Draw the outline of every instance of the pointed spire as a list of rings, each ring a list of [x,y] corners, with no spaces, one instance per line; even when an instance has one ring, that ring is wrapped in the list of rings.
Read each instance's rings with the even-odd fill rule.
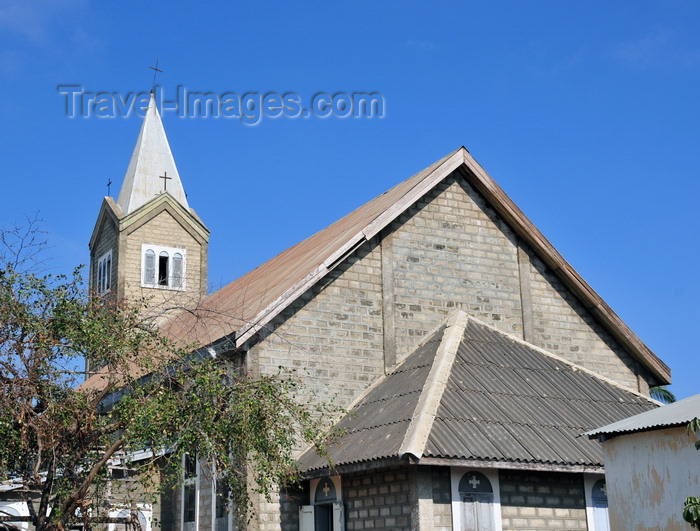
[[[139,134],[117,201],[125,215],[134,211],[160,194],[167,192],[185,208],[189,209],[185,194],[156,105],[155,95],[151,93],[150,103]]]

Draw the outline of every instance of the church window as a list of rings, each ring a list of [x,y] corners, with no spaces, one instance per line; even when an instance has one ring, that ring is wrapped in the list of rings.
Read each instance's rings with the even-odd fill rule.
[[[146,249],[144,256],[144,284],[149,285],[155,284],[155,252],[151,249]]]
[[[169,272],[169,257],[167,251],[161,251],[159,255],[158,264],[158,285],[163,286],[168,286]]]
[[[183,457],[183,472],[184,476],[182,484],[182,505],[181,518],[183,531],[193,531],[197,530],[198,510],[199,478],[199,464],[196,456],[185,454]]]
[[[232,527],[232,520],[233,516],[228,506],[229,501],[228,494],[222,482],[216,481],[215,488],[215,500],[214,504],[215,526],[214,525],[215,531],[229,531]]]
[[[96,290],[98,294],[103,294],[111,290],[112,268],[112,251],[110,250],[100,257],[97,263],[97,275]]]
[[[152,510],[150,505],[139,504],[134,510],[136,516],[140,525],[141,531],[151,531],[152,515]],[[108,531],[131,531],[136,527],[132,524],[123,522],[121,523],[110,523],[108,526]],[[119,518],[128,518],[132,516],[132,510],[127,508],[111,511],[108,517]]]
[[[610,528],[608,510],[608,501],[606,484],[604,476],[590,474],[586,474],[584,478],[586,501],[586,512],[588,527],[591,531],[609,531]]]
[[[452,494],[453,516],[453,529],[461,531],[496,531],[501,530],[500,501],[498,475],[497,471],[489,470],[470,470],[456,467],[452,472]]]
[[[183,257],[181,253],[173,253],[172,266],[172,281],[173,287],[178,288],[182,287],[183,279],[182,273],[183,261]]]
[[[185,288],[185,269],[186,255],[184,249],[171,248],[144,244],[142,247],[142,287],[154,287],[179,290]]]
[[[339,531],[344,529],[344,507],[341,496],[341,490],[340,477],[327,477],[311,481],[311,497],[312,505],[300,507],[300,531]]]

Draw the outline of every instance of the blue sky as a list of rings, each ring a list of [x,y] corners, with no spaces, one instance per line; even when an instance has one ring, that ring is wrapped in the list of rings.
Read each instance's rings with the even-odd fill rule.
[[[696,2],[480,2],[153,2],[69,0],[38,1],[0,0],[0,171],[2,175],[1,227],[39,211],[49,235],[52,272],[66,272],[89,259],[87,244],[109,179],[116,196],[140,127],[139,115],[109,118],[66,116],[66,98],[57,87],[72,84],[87,92],[132,93],[150,90],[155,59],[163,71],[157,81],[167,99],[183,87],[190,92],[295,93],[307,104],[316,93],[378,92],[385,99],[384,118],[265,117],[253,127],[235,118],[184,118],[167,111],[162,118],[189,200],[211,230],[209,279],[214,288],[225,284],[462,145],[466,147],[578,271],[647,344],[672,368],[676,395],[683,398],[699,392],[695,336],[698,328],[698,217],[700,148],[700,4]]]

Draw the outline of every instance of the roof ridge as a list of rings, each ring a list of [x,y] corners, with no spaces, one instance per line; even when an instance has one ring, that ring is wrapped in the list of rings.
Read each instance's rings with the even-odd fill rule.
[[[411,454],[419,459],[422,455],[434,422],[444,391],[447,386],[459,345],[462,342],[465,330],[468,324],[468,315],[462,310],[458,309],[453,312],[448,319],[447,326],[437,350],[431,369],[427,377],[407,431],[398,453],[400,459],[406,454]]]

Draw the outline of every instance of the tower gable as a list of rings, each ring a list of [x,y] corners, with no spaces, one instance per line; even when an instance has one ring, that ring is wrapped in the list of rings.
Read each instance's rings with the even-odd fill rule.
[[[195,307],[207,292],[208,229],[189,205],[152,95],[117,201],[108,196],[104,200],[90,242],[90,284],[94,294],[113,293],[118,300],[134,301],[145,299],[151,316],[164,315],[182,307]]]

